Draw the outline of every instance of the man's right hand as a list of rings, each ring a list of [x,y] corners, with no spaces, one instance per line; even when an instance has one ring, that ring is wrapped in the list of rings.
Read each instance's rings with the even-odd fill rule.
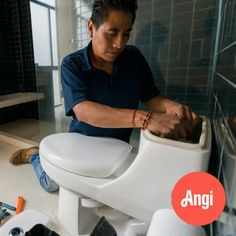
[[[152,113],[152,115],[149,121],[147,128],[149,131],[159,136],[164,138],[168,138],[176,140],[183,138],[185,139],[192,136],[193,131],[193,127],[186,120],[182,119],[181,119],[177,116],[168,114],[164,114]]]

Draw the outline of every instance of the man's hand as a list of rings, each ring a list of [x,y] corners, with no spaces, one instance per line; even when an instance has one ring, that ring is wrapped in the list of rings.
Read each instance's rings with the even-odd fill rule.
[[[193,129],[201,122],[201,118],[198,114],[194,112],[187,106],[177,103],[173,101],[166,109],[166,113],[169,114],[177,116],[180,120],[186,121],[192,128]]]
[[[174,103],[170,106],[166,108],[166,112],[167,114],[171,114],[177,116],[181,119],[184,119],[191,123],[194,117],[195,117],[195,113],[192,112],[190,108],[181,104],[173,102]]]
[[[200,125],[201,120],[200,116],[196,113],[192,111],[189,107],[181,104],[169,99],[159,95],[148,101],[148,104],[149,108],[156,112],[159,112],[167,114],[176,116],[177,117],[182,121],[188,122],[190,126],[192,126],[194,129],[199,123]]]
[[[161,137],[173,139],[177,140],[180,138],[186,138],[192,135],[193,130],[191,126],[186,120],[182,119],[175,115],[169,114],[163,114],[153,113],[149,121],[147,129],[153,133]]]

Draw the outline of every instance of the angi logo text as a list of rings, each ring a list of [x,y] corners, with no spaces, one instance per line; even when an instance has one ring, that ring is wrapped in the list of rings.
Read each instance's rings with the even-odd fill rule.
[[[213,192],[214,191],[210,190],[209,194],[192,194],[192,192],[191,190],[187,190],[186,192],[186,196],[181,201],[181,206],[183,207],[187,207],[189,203],[190,206],[195,206],[202,207],[202,209],[207,210],[209,207],[213,206]]]

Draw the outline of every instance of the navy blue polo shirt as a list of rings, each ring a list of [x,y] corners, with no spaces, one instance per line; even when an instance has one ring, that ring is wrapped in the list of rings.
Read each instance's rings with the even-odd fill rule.
[[[153,76],[148,64],[144,57],[135,46],[127,45],[118,57],[115,62],[113,73],[109,74],[93,67],[90,60],[89,49],[92,46],[90,41],[88,46],[69,55],[64,58],[61,65],[61,72],[62,86],[65,102],[65,106],[66,116],[73,116],[69,131],[72,132],[78,132],[89,136],[110,137],[117,138],[127,142],[129,141],[132,130],[131,128],[101,128],[90,125],[77,119],[72,109],[77,104],[84,101],[91,101],[110,106],[115,108],[134,109],[138,108],[139,101],[145,102],[160,94],[160,93],[154,83]]]

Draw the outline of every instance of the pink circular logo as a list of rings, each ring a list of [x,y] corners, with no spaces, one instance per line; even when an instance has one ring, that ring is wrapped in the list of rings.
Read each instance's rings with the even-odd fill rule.
[[[172,192],[172,205],[177,215],[184,221],[189,224],[199,226],[208,224],[212,222],[218,218],[222,212],[224,208],[226,201],[226,197],[224,189],[221,183],[212,175],[205,172],[192,172],[182,177],[176,184]]]

